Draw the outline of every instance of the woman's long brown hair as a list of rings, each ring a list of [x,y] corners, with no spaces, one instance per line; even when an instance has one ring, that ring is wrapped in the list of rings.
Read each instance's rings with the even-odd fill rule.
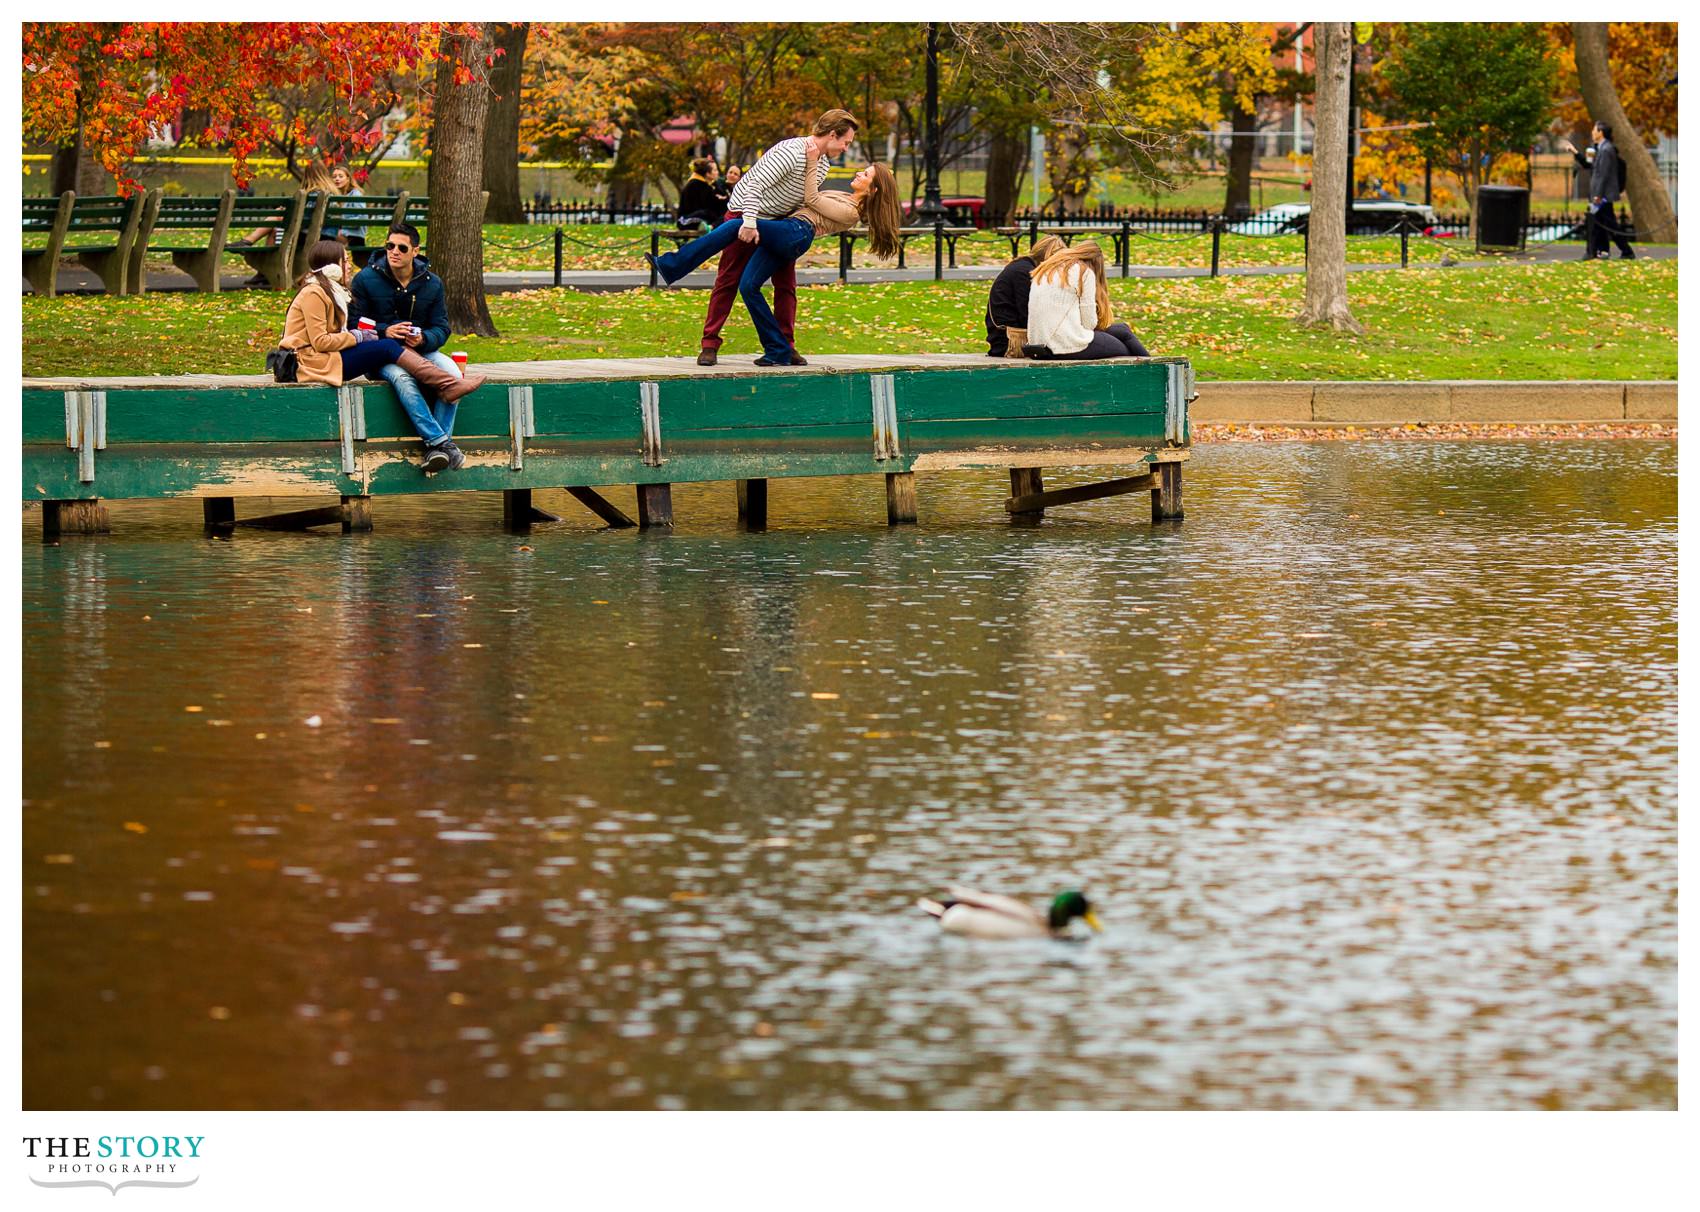
[[[1078,263],[1095,274],[1096,294],[1097,330],[1107,329],[1114,321],[1106,283],[1106,267],[1103,252],[1095,242],[1089,241],[1053,254],[1036,266],[1031,275],[1033,282],[1048,281],[1067,286],[1067,268]]]
[[[902,222],[902,214],[897,193],[897,184],[891,170],[881,162],[871,165],[873,173],[868,189],[859,202],[860,215],[869,232],[869,245],[875,255],[885,259],[896,256],[899,250],[898,232]]]
[[[334,239],[321,239],[313,244],[307,251],[306,257],[308,270],[298,282],[298,289],[307,285],[309,281],[316,283],[331,302],[336,327],[341,328],[345,321],[345,314],[339,306],[329,280],[320,272],[325,266],[342,263],[347,251],[346,246]],[[352,283],[344,283],[346,290]]]

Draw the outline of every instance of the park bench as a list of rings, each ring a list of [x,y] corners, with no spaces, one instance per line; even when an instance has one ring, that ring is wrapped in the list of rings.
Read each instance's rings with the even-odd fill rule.
[[[837,233],[839,244],[838,271],[842,279],[851,267],[855,242],[868,236],[866,228],[856,228]],[[706,227],[695,229],[652,229],[651,256],[659,254],[659,239],[672,240],[676,247],[699,237],[712,228]],[[979,229],[967,226],[943,227],[942,232],[948,248],[948,263],[953,269],[956,265],[956,246],[959,239],[976,233]],[[899,246],[897,268],[904,268],[907,242],[913,238],[939,234],[933,226],[899,228]],[[659,284],[658,271],[651,265],[650,274],[650,286]]]
[[[131,254],[146,197],[139,192],[128,197],[79,197],[69,190],[57,198],[27,195],[23,200],[22,231],[48,233],[46,248],[23,250],[23,271],[37,294],[50,298],[55,294],[58,262],[61,255],[70,255],[98,275],[108,293],[121,295],[129,292]],[[90,233],[113,233],[112,241],[96,245],[66,244],[69,237]]]
[[[1180,472],[1190,448],[1188,406],[1195,393],[1189,360],[1177,357],[1073,362],[1006,360],[965,353],[925,355],[819,355],[806,367],[760,369],[750,357],[723,358],[716,368],[698,367],[692,358],[582,359],[481,365],[487,385],[459,402],[454,437],[468,458],[461,471],[423,476],[416,433],[388,384],[278,384],[261,375],[25,379],[21,385],[23,499],[42,503],[44,536],[105,529],[103,498],[201,499],[207,527],[293,528],[340,522],[345,530],[370,530],[373,499],[393,495],[501,491],[506,522],[518,530],[544,518],[530,503],[535,489],[563,489],[615,527],[632,521],[595,489],[634,484],[638,525],[672,525],[671,484],[736,481],[739,517],[751,528],[765,524],[769,477],[884,475],[888,523],[913,523],[917,516],[916,474],[979,468],[1008,474],[1011,492],[1003,507],[1014,522],[1037,522],[1049,507],[1131,493],[1151,493],[1153,520],[1180,517]],[[237,499],[316,496],[319,505],[291,513],[236,519]],[[1040,471],[1060,467],[1123,470],[1116,479],[1045,490]]]
[[[1040,236],[1053,235],[1062,239],[1066,246],[1071,246],[1074,238],[1082,236],[1110,236],[1112,244],[1111,260],[1121,264],[1127,258],[1128,252],[1122,245],[1132,234],[1127,224],[1116,226],[1079,226],[1026,224],[1021,226],[1006,226],[995,229],[997,234],[1009,240],[1012,260],[1019,256],[1019,243],[1024,236],[1028,239],[1030,247]]]
[[[350,228],[387,227],[405,214],[411,196],[405,191],[395,195],[330,196],[317,225],[309,230],[303,245],[309,247],[327,232]],[[357,266],[361,267],[380,249],[366,246],[363,237],[359,244],[350,243],[350,252]]]
[[[271,289],[283,290],[292,287],[295,279],[292,270],[298,255],[299,239],[303,231],[322,223],[322,213],[327,201],[326,194],[316,192],[310,207],[307,191],[297,190],[293,195],[238,197],[234,199],[231,224],[240,234],[259,227],[272,228],[271,243],[226,248],[242,257],[255,272],[262,276]]]
[[[158,190],[151,190],[132,255],[130,273],[133,293],[145,293],[146,285],[144,260],[147,253],[168,253],[174,266],[194,279],[199,289],[213,294],[220,290],[219,263],[228,237],[236,198],[235,191],[227,188],[222,194],[211,196],[169,196]],[[155,237],[165,233],[173,242],[156,244]],[[191,233],[205,233],[204,238],[193,238]]]

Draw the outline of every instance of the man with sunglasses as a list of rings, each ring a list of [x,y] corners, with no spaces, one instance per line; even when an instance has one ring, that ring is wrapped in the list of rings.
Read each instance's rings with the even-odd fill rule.
[[[417,253],[421,236],[414,226],[400,219],[389,226],[382,258],[373,257],[354,279],[347,323],[354,329],[363,317],[376,323],[378,336],[396,339],[447,372],[461,377],[460,368],[440,350],[450,335],[443,283],[431,270],[427,259]],[[459,470],[466,458],[451,439],[456,405],[428,398],[414,378],[394,363],[375,371],[390,383],[425,446],[424,471]]]

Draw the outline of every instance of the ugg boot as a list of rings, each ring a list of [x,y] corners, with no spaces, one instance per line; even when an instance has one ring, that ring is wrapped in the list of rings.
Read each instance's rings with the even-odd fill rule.
[[[444,370],[414,350],[408,349],[403,351],[396,364],[422,387],[434,391],[441,401],[453,404],[482,385],[486,379],[481,375],[467,374],[458,377]]]

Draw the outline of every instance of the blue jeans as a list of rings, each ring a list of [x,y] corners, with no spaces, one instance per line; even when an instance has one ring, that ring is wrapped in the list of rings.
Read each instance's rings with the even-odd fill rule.
[[[455,404],[434,400],[428,401],[415,380],[393,361],[373,371],[393,387],[403,409],[426,446],[436,446],[450,440],[457,408]],[[423,356],[439,367],[459,377],[462,373],[453,360],[439,350]]]
[[[742,219],[730,219],[708,230],[702,235],[669,252],[659,255],[655,260],[661,276],[669,285],[683,277],[715,255],[725,250],[736,238]]]
[[[791,348],[761,288],[783,264],[797,260],[812,244],[815,234],[813,224],[805,219],[758,220],[760,241],[746,266],[739,284],[739,292],[754,321],[766,358],[781,365],[790,364]]]

